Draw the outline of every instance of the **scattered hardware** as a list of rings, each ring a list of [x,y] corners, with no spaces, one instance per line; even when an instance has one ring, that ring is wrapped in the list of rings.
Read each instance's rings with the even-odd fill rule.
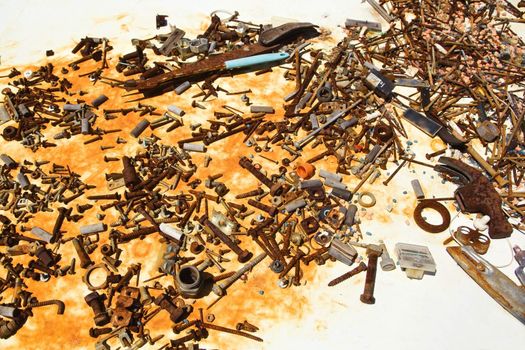
[[[522,12],[509,3],[439,1],[439,6],[425,1],[366,1],[389,25],[349,18],[344,24],[345,37],[329,50],[317,48],[325,33],[311,22],[291,22],[276,26],[239,20],[239,13],[212,12],[208,27],[196,37],[188,37],[184,30],[168,24],[167,15],[155,16],[156,29],[169,31],[146,39],[133,39],[131,51],[116,57],[108,38],[83,37],[71,51],[77,58],[65,65],[46,64],[37,69],[21,72],[13,68],[0,79],[6,82],[0,113],[2,144],[24,147],[39,155],[47,148],[79,164],[63,165],[36,160],[2,149],[0,166],[0,339],[12,338],[33,316],[33,308],[55,305],[61,316],[66,308],[61,300],[40,301],[33,283],[54,283],[57,278],[83,281],[85,307],[89,307],[94,326],[84,332],[96,340],[95,349],[136,348],[157,343],[167,335],[154,335],[148,323],[159,314],[166,318],[175,334],[185,333],[164,343],[163,349],[200,349],[197,343],[218,331],[260,342],[259,328],[240,317],[230,328],[221,324],[220,303],[265,268],[281,288],[299,287],[307,281],[307,271],[330,260],[350,266],[349,271],[327,283],[344,289],[347,278],[365,279],[360,302],[373,305],[376,278],[397,268],[385,242],[362,230],[375,212],[396,210],[396,192],[411,188],[416,196],[403,199],[420,229],[437,235],[451,226],[451,212],[457,203],[458,215],[481,214],[472,227],[460,226],[451,237],[462,247],[447,247],[447,251],[472,278],[520,321],[525,322],[524,292],[479,255],[489,251],[491,240],[506,238],[523,227],[525,132],[524,124],[525,44],[511,29],[511,23],[521,21]],[[428,247],[398,242],[395,246],[399,267],[413,280],[436,272],[435,262]],[[267,103],[242,77],[256,78],[266,74],[281,74],[287,84],[275,90],[283,93],[283,106]],[[435,198],[433,185],[425,183],[424,172],[413,175],[415,169],[431,168],[444,184],[449,181],[459,185],[451,198]],[[524,284],[525,253],[515,246],[516,276]],[[414,143],[431,141],[443,145],[422,154]],[[424,209],[436,210],[443,221],[435,225],[424,216]],[[86,183],[103,175],[107,191]],[[215,104],[226,96],[238,98],[239,104]],[[159,258],[135,259],[133,252],[145,255],[160,252]],[[226,83],[235,75],[235,90]],[[265,78],[260,84],[278,84]],[[228,152],[229,163],[219,156]],[[51,62],[54,50],[46,51]]]

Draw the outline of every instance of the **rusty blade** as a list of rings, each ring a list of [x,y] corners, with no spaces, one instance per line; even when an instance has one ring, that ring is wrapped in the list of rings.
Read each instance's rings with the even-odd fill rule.
[[[180,69],[169,72],[144,80],[133,80],[127,81],[124,85],[125,90],[145,90],[158,88],[166,84],[172,84],[177,82],[181,82],[185,80],[202,80],[210,74],[219,71],[224,70],[224,64],[226,61],[271,52],[277,49],[280,45],[264,46],[258,43],[216,55],[212,55],[205,59],[192,63],[185,64]]]
[[[448,247],[447,251],[463,270],[495,300],[505,309],[525,325],[525,289],[517,285],[504,274],[495,267],[475,253],[472,247],[468,246],[462,247]]]

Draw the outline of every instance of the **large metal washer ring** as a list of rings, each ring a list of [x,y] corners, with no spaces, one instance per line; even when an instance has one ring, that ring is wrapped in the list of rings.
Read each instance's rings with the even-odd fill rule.
[[[443,231],[450,226],[451,217],[447,208],[442,204],[435,200],[427,199],[419,202],[414,211],[414,219],[417,225],[422,229],[430,233],[438,233]],[[438,212],[442,218],[442,223],[438,225],[430,224],[424,219],[422,215],[422,211],[428,208],[432,209]]]

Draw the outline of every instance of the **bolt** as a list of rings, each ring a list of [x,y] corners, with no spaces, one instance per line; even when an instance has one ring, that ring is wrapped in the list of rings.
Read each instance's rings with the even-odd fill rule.
[[[377,266],[377,261],[380,254],[377,250],[368,249],[368,259],[369,257],[365,285],[363,294],[361,294],[360,298],[361,302],[368,304],[375,304],[375,299],[373,295],[374,291],[376,274]]]
[[[162,294],[155,298],[154,303],[166,311],[170,314],[170,320],[175,323],[177,323],[181,321],[181,317],[184,313],[183,309],[176,306],[172,301],[170,297],[165,294]]]
[[[175,334],[178,334],[188,328],[191,327],[199,322],[199,320],[194,320],[180,324],[175,325],[172,329]]]
[[[104,303],[105,295],[101,296],[97,292],[93,292],[85,296],[85,300],[87,304],[91,307],[95,315],[94,319],[96,326],[102,326],[110,322],[110,317],[107,312]]]

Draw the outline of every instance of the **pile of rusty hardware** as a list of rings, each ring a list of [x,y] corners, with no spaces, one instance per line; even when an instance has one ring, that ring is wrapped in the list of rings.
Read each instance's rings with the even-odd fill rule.
[[[198,344],[210,331],[230,333],[257,341],[257,327],[246,320],[232,327],[217,324],[210,309],[227,295],[227,290],[259,264],[268,267],[281,288],[303,285],[308,266],[325,264],[329,260],[358,266],[327,284],[332,287],[366,270],[366,281],[360,301],[373,305],[377,263],[384,272],[397,268],[383,241],[362,236],[363,214],[382,200],[373,189],[386,187],[404,166],[427,167],[458,186],[451,198],[427,197],[418,178],[411,181],[416,203],[413,218],[418,227],[432,234],[450,229],[451,215],[444,202],[455,202],[459,211],[472,217],[472,227],[459,226],[443,244],[458,243],[446,250],[470,276],[483,285],[477,269],[481,265],[492,268],[505,283],[508,294],[486,291],[525,324],[525,291],[480,256],[489,250],[491,239],[503,239],[523,231],[525,102],[525,43],[511,30],[511,22],[523,22],[521,11],[506,1],[465,3],[458,1],[366,1],[387,24],[351,19],[345,22],[345,37],[331,49],[322,49],[324,32],[311,22],[260,25],[238,19],[239,13],[213,12],[207,30],[191,40],[182,29],[170,25],[169,33],[132,41],[133,51],[113,59],[111,42],[105,38],[83,37],[71,52],[82,57],[56,70],[50,62],[35,71],[10,70],[0,113],[4,143],[17,142],[39,154],[41,148],[58,147],[74,135],[80,146],[108,140],[107,134],[115,134],[115,145],[99,146],[103,152],[125,142],[139,144],[135,154],[104,154],[104,163],[121,162],[121,171],[104,174],[109,193],[98,192],[68,166],[18,159],[15,155],[2,154],[0,169],[0,339],[12,337],[25,325],[34,307],[57,305],[59,315],[66,310],[62,300],[40,301],[30,288],[33,283],[52,283],[58,277],[75,278],[79,270],[88,291],[84,299],[94,313],[94,326],[89,331],[97,349],[125,348],[136,349],[162,341],[164,334],[154,335],[147,324],[161,312],[169,316],[176,336],[159,349],[200,349]],[[274,106],[252,104],[250,87],[233,92],[217,85],[217,80],[248,73],[269,74],[278,69],[295,89],[284,95],[284,113],[279,117]],[[229,139],[244,144],[254,151],[239,158],[234,172],[258,181],[258,185],[239,194],[229,175],[213,171],[211,150]],[[209,100],[237,94],[246,108],[223,105],[198,124],[187,120],[185,109],[175,105],[157,106],[141,102],[174,92],[179,96],[196,87],[201,91],[191,97],[191,107],[206,113]],[[437,271],[429,248],[399,242],[395,247],[398,265],[413,279]],[[139,277],[147,262],[123,258],[126,247],[156,236],[163,253],[157,275],[144,280]],[[81,98],[89,87],[71,83],[74,77],[88,77],[92,84],[106,84],[137,105],[116,106],[105,94],[87,102]],[[102,129],[97,123],[101,117],[108,121],[135,114],[142,118],[128,134],[119,129]],[[416,155],[415,136],[444,144],[441,150]],[[525,253],[515,246],[516,276],[525,286]],[[55,226],[51,229],[32,224],[52,212]],[[76,255],[67,266],[58,264],[70,243]],[[89,217],[92,223],[78,226],[78,235],[62,227]],[[442,218],[439,225],[425,217],[424,209],[433,209]],[[167,16],[157,15],[157,29],[167,27]],[[176,130],[182,134],[174,143],[163,141]],[[336,164],[335,170],[327,171],[326,163]],[[365,248],[367,264],[358,253]],[[76,74],[86,65],[89,71]]]

